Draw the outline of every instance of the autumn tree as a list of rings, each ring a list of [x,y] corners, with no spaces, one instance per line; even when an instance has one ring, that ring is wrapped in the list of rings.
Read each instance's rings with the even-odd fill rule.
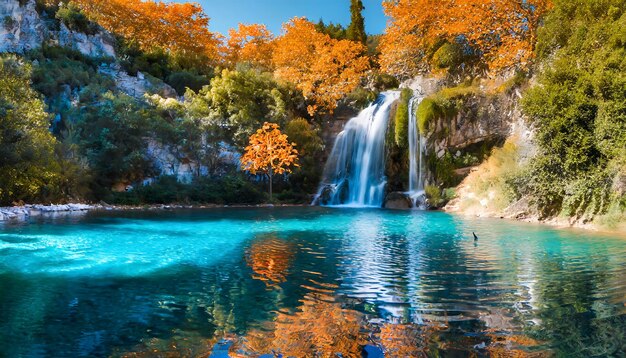
[[[260,173],[267,175],[269,180],[269,187],[270,201],[272,198],[272,182],[274,174],[282,174],[292,172],[291,166],[298,167],[298,151],[294,148],[297,144],[288,142],[288,137],[280,131],[278,124],[270,123],[266,122],[263,127],[250,137],[250,143],[240,161],[243,170],[249,171],[253,175]]]
[[[492,73],[518,67],[527,67],[533,58],[538,26],[542,17],[551,5],[550,0],[529,0],[525,1],[509,0],[460,0],[456,1],[448,0],[439,1],[425,0],[388,0],[383,3],[385,12],[391,20],[381,41],[381,66],[386,72],[401,78],[406,78],[429,70],[432,66],[438,50],[449,51],[455,46],[460,48],[461,53],[472,53],[479,57],[481,62]]]
[[[238,63],[243,62],[261,66],[270,70],[272,66],[273,42],[274,38],[271,32],[267,29],[265,25],[255,24],[248,25],[244,24],[239,24],[238,29],[230,29],[226,50],[226,60],[229,64],[234,65]]]
[[[362,12],[365,8],[361,0],[351,0],[350,12],[351,14],[351,22],[347,30],[347,38],[353,41],[359,42],[365,45],[367,41],[367,36],[365,30],[365,21]]]
[[[361,80],[369,68],[369,59],[362,55],[365,51],[364,44],[348,40],[336,40],[327,35],[317,31],[314,24],[303,18],[295,18],[283,26],[283,34],[276,41],[273,57],[276,76],[287,81],[294,83],[310,103],[308,110],[310,115],[327,112],[332,113],[337,106],[337,102],[358,87]]]
[[[174,54],[178,54],[190,57],[196,56],[205,57],[214,61],[218,60],[219,37],[208,30],[209,20],[198,3],[167,3],[158,1],[126,0],[72,0],[87,15],[89,19],[96,22],[108,31],[119,35],[131,42],[136,41],[143,50],[149,51],[155,48],[160,48]],[[59,2],[53,0],[47,2]]]

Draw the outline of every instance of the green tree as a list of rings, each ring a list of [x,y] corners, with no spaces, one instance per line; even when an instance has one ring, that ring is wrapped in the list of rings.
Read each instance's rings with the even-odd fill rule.
[[[626,0],[595,0],[577,1],[559,0],[554,2],[554,10],[546,17],[545,26],[539,31],[538,53],[543,62],[538,79],[539,84],[527,92],[523,99],[523,109],[536,128],[536,141],[539,146],[539,154],[533,161],[525,176],[516,182],[520,195],[528,195],[535,199],[540,210],[546,216],[561,214],[578,218],[606,213],[613,209],[623,218],[626,207],[626,196],[621,186],[626,175],[626,71]]]
[[[295,169],[292,175],[290,175],[289,180],[293,191],[305,194],[309,194],[314,192],[319,184],[323,168],[323,158],[322,158],[324,146],[319,129],[315,127],[303,118],[297,118],[288,122],[285,128],[285,132],[290,140],[298,144],[297,148],[300,155],[300,167]]]
[[[219,75],[212,79],[210,86],[206,87],[197,94],[191,94],[187,103],[191,116],[203,122],[208,130],[214,138],[222,140],[234,145],[241,149],[247,145],[249,137],[267,120],[283,125],[304,103],[301,95],[293,87],[279,83],[275,80],[271,73],[262,72],[256,69],[241,67],[236,70],[225,69]]]
[[[147,138],[151,136],[150,117],[151,113],[128,96],[106,92],[96,104],[90,103],[83,105],[77,109],[76,129],[80,152],[87,160],[90,168],[94,175],[94,192],[98,198],[104,197],[116,184],[129,184],[143,179],[148,176],[155,174],[153,164],[147,157]]]
[[[321,33],[329,35],[332,39],[341,40],[347,39],[347,31],[341,24],[337,24],[330,22],[329,24],[325,24],[323,20],[321,19],[315,26],[316,30]]]
[[[351,22],[347,30],[347,38],[353,41],[362,42],[365,46],[367,43],[367,35],[365,31],[365,21],[362,12],[365,8],[361,0],[351,0],[350,13],[351,11]]]
[[[54,158],[54,152],[55,140],[49,130],[49,118],[44,109],[45,105],[41,98],[30,86],[31,67],[14,56],[0,58],[0,204],[7,205],[14,201],[21,201],[40,200],[54,186],[58,176],[58,166]]]

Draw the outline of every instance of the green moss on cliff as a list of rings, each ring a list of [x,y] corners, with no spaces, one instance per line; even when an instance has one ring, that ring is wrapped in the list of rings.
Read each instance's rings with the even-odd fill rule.
[[[409,103],[413,95],[412,90],[408,89],[402,89],[400,101],[395,114],[395,142],[398,147],[402,148],[406,148],[408,143],[409,119]]]
[[[464,105],[465,99],[471,96],[475,96],[481,92],[477,86],[463,84],[455,87],[445,88],[434,94],[424,99],[416,109],[417,120],[420,132],[424,135],[431,133],[435,130],[434,125],[435,121],[449,119],[457,115]]]

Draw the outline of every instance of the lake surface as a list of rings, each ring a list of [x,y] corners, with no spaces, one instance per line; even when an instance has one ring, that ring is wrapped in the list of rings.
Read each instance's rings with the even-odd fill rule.
[[[507,356],[626,357],[626,239],[577,231],[559,230],[498,220],[468,220],[438,212],[397,212],[377,210],[312,208],[230,209],[190,211],[97,213],[57,219],[33,219],[28,223],[0,225],[0,357],[185,356],[255,356],[275,353],[287,356],[360,357],[365,350],[372,356],[384,351],[388,357],[433,356]],[[472,231],[480,237],[475,243]]]

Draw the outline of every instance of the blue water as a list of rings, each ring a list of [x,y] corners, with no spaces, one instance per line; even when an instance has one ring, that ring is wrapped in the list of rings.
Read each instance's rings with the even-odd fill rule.
[[[0,226],[0,356],[13,357],[141,356],[217,356],[228,351],[231,357],[278,353],[296,357],[327,356],[361,357],[363,351],[385,352],[387,356],[509,356],[626,357],[626,239],[578,231],[558,230],[500,220],[468,220],[442,213],[316,208],[231,209],[197,211],[93,213],[81,217],[45,218]],[[481,237],[473,241],[473,230]]]

